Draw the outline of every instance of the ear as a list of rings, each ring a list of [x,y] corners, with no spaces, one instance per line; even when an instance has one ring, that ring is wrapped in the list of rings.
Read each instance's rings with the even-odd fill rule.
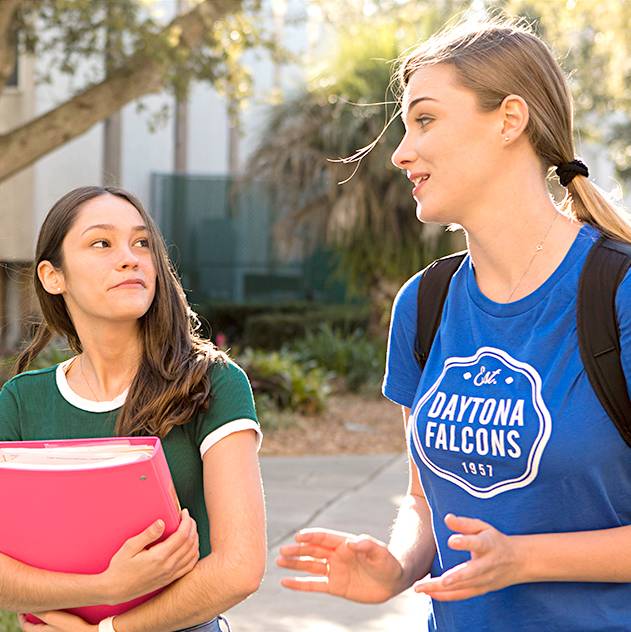
[[[514,94],[506,96],[500,106],[501,122],[501,140],[504,145],[511,143],[517,139],[525,129],[529,120],[529,109],[525,100],[521,97]]]
[[[62,271],[54,267],[51,262],[45,260],[38,263],[37,270],[38,277],[43,287],[49,294],[56,295],[62,294],[65,290],[65,279]]]

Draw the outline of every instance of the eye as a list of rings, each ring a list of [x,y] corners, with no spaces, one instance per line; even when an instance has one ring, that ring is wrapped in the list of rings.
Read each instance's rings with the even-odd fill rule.
[[[417,123],[419,123],[422,128],[426,127],[430,121],[434,120],[430,117],[426,116],[420,116],[415,119]]]
[[[109,247],[110,245],[109,241],[104,239],[100,239],[95,241],[90,244],[92,247],[103,248]]]
[[[144,248],[149,248],[150,242],[149,244],[149,239],[145,237],[141,238],[139,238],[134,244],[139,245]]]

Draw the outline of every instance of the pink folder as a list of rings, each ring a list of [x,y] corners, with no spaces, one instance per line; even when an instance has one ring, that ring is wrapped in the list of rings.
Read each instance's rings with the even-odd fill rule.
[[[16,442],[0,442],[0,448],[26,447],[30,448],[103,445],[110,443],[148,444],[154,447],[152,456],[135,462],[96,468],[87,465],[76,469],[52,470],[0,468],[0,552],[29,565],[48,570],[73,573],[97,574],[107,569],[110,559],[127,539],[141,532],[158,519],[165,521],[165,529],[161,541],[177,530],[180,520],[180,507],[160,440],[156,437],[115,437],[113,438]],[[155,592],[115,606],[97,605],[66,610],[93,624],[104,618],[121,613],[153,597]],[[29,621],[40,622],[37,618],[29,616]]]

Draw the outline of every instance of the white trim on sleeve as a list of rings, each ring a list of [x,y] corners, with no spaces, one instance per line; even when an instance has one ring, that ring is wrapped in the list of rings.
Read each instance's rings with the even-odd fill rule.
[[[200,447],[200,454],[202,458],[207,450],[214,445],[227,436],[236,432],[251,429],[256,431],[258,440],[257,451],[260,449],[263,436],[258,423],[251,419],[243,418],[226,423],[206,436]]]

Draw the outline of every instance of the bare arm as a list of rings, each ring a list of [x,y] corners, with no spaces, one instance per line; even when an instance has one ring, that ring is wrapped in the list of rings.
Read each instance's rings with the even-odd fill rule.
[[[113,557],[107,570],[99,574],[76,574],[47,571],[27,565],[0,553],[0,608],[16,612],[31,612],[103,604],[121,603],[155,590],[172,582],[190,570],[198,558],[196,525],[185,510],[178,530],[162,542],[146,551],[146,547],[162,536],[164,526],[152,525],[141,533],[127,540]],[[194,540],[188,538],[192,531]]]
[[[431,513],[425,497],[419,480],[417,468],[411,456],[408,452],[409,472],[409,480],[407,493],[401,505],[393,527],[388,548],[401,564],[402,570],[399,592],[404,590],[429,573],[436,551],[431,522]],[[402,407],[405,432],[408,428],[410,412],[410,408]]]
[[[631,582],[631,525],[595,531],[513,536],[517,556],[523,568],[521,582],[560,581],[603,582],[615,582],[624,583]]]
[[[229,435],[210,448],[204,456],[204,490],[211,530],[211,554],[198,562],[192,570],[152,599],[116,617],[113,622],[116,632],[167,632],[195,625],[212,618],[238,603],[257,590],[265,571],[266,549],[264,503],[256,449],[257,441],[254,431],[246,430]]]
[[[625,583],[631,581],[631,525],[595,531],[508,536],[502,533],[484,521],[448,514],[445,518],[446,525],[455,532],[449,539],[448,544],[451,548],[470,552],[471,559],[445,572],[442,576],[416,583],[415,590],[429,594],[432,598],[445,601],[466,599],[517,584],[546,581],[557,582],[616,582]]]
[[[0,608],[8,611],[19,612],[58,609],[92,605],[102,602],[105,586],[100,575],[82,575],[47,571],[29,566],[0,553]]]

